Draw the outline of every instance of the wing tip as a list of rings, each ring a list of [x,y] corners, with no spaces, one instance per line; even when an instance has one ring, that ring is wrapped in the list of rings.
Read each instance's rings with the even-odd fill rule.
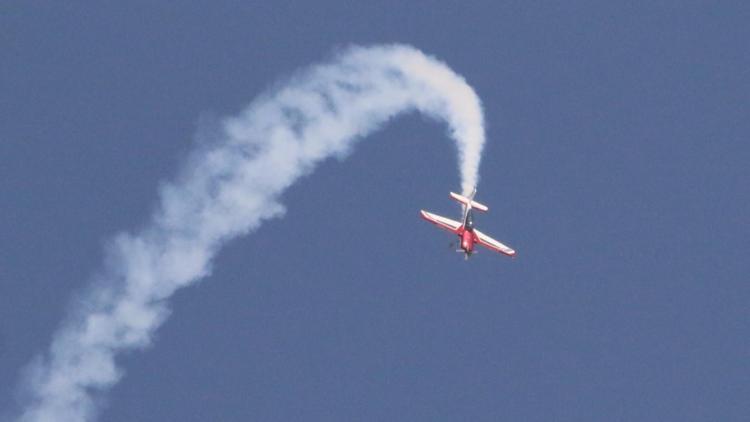
[[[514,249],[510,248],[505,249],[495,248],[496,251],[511,258],[515,258],[516,256],[516,252]]]

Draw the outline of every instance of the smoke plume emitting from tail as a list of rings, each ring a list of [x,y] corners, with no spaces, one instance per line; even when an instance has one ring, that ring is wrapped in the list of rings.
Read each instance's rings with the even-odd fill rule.
[[[209,275],[211,260],[224,242],[257,229],[264,220],[282,215],[284,208],[278,201],[281,193],[325,158],[346,153],[354,143],[399,113],[415,110],[446,123],[458,149],[460,175],[464,194],[476,185],[479,162],[484,140],[483,118],[480,101],[471,87],[447,66],[409,46],[352,47],[338,54],[332,61],[303,70],[284,85],[257,98],[237,116],[224,119],[215,140],[194,150],[177,179],[161,187],[158,206],[146,228],[135,234],[121,234],[113,240],[106,254],[106,265],[55,334],[49,351],[31,364],[23,384],[29,396],[16,420],[23,422],[86,422],[96,418],[98,397],[123,376],[115,361],[118,353],[148,346],[154,333],[169,314],[167,299],[178,289]]]

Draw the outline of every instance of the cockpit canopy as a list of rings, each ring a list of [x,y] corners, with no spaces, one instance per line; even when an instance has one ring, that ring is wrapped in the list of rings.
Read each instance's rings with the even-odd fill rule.
[[[473,211],[469,210],[467,215],[465,224],[465,228],[469,230],[472,230],[474,225],[473,224],[473,217],[472,212]]]

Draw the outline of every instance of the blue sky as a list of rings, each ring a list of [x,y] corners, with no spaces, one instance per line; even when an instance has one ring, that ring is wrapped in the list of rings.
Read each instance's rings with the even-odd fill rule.
[[[149,2],[96,6],[10,2],[0,8],[0,210],[0,380],[0,409],[13,409],[21,368],[45,348],[74,296],[102,266],[103,247],[114,234],[143,227],[155,205],[158,183],[171,179],[190,150],[201,120],[236,113],[267,87],[346,44],[409,43],[445,61],[475,88],[485,107],[488,141],[483,159],[478,199],[492,207],[489,214],[477,216],[478,226],[519,250],[515,261],[484,253],[467,263],[447,249],[450,237],[417,218],[420,207],[448,215],[456,210],[446,193],[458,185],[454,148],[441,125],[413,114],[402,116],[360,144],[345,161],[330,160],[283,195],[288,214],[222,249],[210,277],[173,297],[173,313],[148,351],[122,356],[125,379],[110,393],[102,421],[384,420],[744,420],[749,413],[750,348],[748,314],[748,144],[747,102],[750,98],[749,7],[744,3],[646,2],[623,5],[577,2],[556,6],[547,2],[366,4],[337,3],[248,5],[243,2],[186,2],[179,6],[155,6]]]

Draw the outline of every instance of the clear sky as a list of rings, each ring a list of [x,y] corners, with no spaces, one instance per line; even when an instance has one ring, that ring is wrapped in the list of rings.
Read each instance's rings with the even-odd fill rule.
[[[0,409],[13,409],[21,369],[38,353],[44,351],[73,298],[102,266],[104,244],[117,232],[142,228],[155,205],[159,183],[171,179],[191,148],[201,120],[234,114],[265,89],[346,44],[408,43],[445,61],[474,87],[483,101],[488,129],[478,197],[491,211],[476,217],[477,226],[519,250],[516,260],[481,252],[468,263],[447,248],[452,238],[418,218],[420,207],[451,216],[457,210],[446,194],[458,188],[455,151],[442,126],[414,114],[402,116],[364,141],[345,161],[330,160],[283,195],[288,214],[222,249],[211,276],[173,297],[171,317],[148,350],[121,357],[126,376],[109,395],[101,421],[471,420],[486,421],[718,420],[741,421],[750,416],[749,195],[750,7],[746,2],[549,2],[286,2],[205,1],[158,6],[144,0],[119,4],[8,1],[0,5],[0,375]]]

